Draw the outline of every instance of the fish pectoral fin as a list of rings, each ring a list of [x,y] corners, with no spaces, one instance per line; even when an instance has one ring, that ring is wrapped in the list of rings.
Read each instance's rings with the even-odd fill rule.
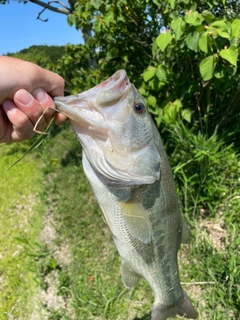
[[[122,281],[125,287],[130,289],[135,288],[135,287],[140,279],[141,279],[141,276],[140,276],[133,271],[127,266],[126,262],[122,261],[121,270]]]
[[[125,202],[121,202],[121,209],[123,216],[126,228],[127,228],[132,237],[136,238],[143,242],[143,243],[148,244],[150,243],[153,235],[151,223],[147,214],[147,212],[139,200],[133,196],[129,201]]]
[[[191,236],[190,230],[189,229],[185,221],[182,220],[182,230],[181,243],[189,243]]]

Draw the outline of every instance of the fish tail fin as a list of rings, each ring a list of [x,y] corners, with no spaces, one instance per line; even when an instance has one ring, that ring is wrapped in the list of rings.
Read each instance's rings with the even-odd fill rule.
[[[179,315],[189,319],[197,319],[198,315],[193,306],[189,298],[185,292],[184,291],[184,295],[176,301],[174,305],[166,307],[159,305],[155,305],[152,311],[151,316],[151,320],[167,320],[165,319],[176,317],[174,316]]]

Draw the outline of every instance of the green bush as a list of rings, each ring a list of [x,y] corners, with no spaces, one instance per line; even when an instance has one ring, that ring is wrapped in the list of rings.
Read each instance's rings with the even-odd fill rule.
[[[125,0],[121,0],[116,3],[101,1],[84,2],[79,0],[75,2],[75,10],[68,18],[68,23],[82,29],[86,42],[84,46],[68,46],[57,70],[65,76],[71,92],[83,91],[97,84],[111,75],[118,69],[126,69],[130,79],[140,91],[144,97],[157,124],[163,128],[171,123],[176,123],[179,119],[183,120],[189,129],[193,128],[196,135],[199,131],[209,139],[218,127],[218,136],[229,144],[234,143],[234,146],[239,147],[238,135],[240,131],[238,102],[240,96],[238,59],[240,44],[240,25],[238,1],[202,1],[182,0],[154,1],[150,3],[146,1],[137,1],[129,3]]]

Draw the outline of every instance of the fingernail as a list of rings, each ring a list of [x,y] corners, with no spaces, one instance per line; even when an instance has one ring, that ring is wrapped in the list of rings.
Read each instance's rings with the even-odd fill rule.
[[[3,104],[3,109],[9,113],[10,112],[12,113],[16,111],[16,107],[13,101],[8,99],[4,101]]]
[[[40,88],[35,89],[32,93],[32,94],[35,98],[36,99],[41,103],[43,103],[47,100],[48,96],[46,92],[42,89]]]
[[[25,89],[22,89],[18,90],[15,94],[14,100],[22,104],[27,106],[28,105],[32,103],[33,99],[32,95],[26,90]]]

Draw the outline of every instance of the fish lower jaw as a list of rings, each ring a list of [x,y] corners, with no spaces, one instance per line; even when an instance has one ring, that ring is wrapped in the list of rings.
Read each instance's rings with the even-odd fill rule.
[[[85,123],[91,126],[98,124],[99,126],[104,122],[104,118],[102,114],[99,112],[94,110],[94,111],[86,109],[82,109],[78,110],[78,119],[73,119],[76,121],[80,123],[85,124]]]
[[[104,122],[104,118],[101,113],[85,110],[80,110],[82,111],[78,112],[78,116],[73,118],[71,118],[72,122],[72,126],[74,130],[76,133],[81,132],[85,132],[85,134],[94,135],[92,136],[99,137],[105,141],[106,141],[108,137],[108,133],[109,129],[105,121]]]

